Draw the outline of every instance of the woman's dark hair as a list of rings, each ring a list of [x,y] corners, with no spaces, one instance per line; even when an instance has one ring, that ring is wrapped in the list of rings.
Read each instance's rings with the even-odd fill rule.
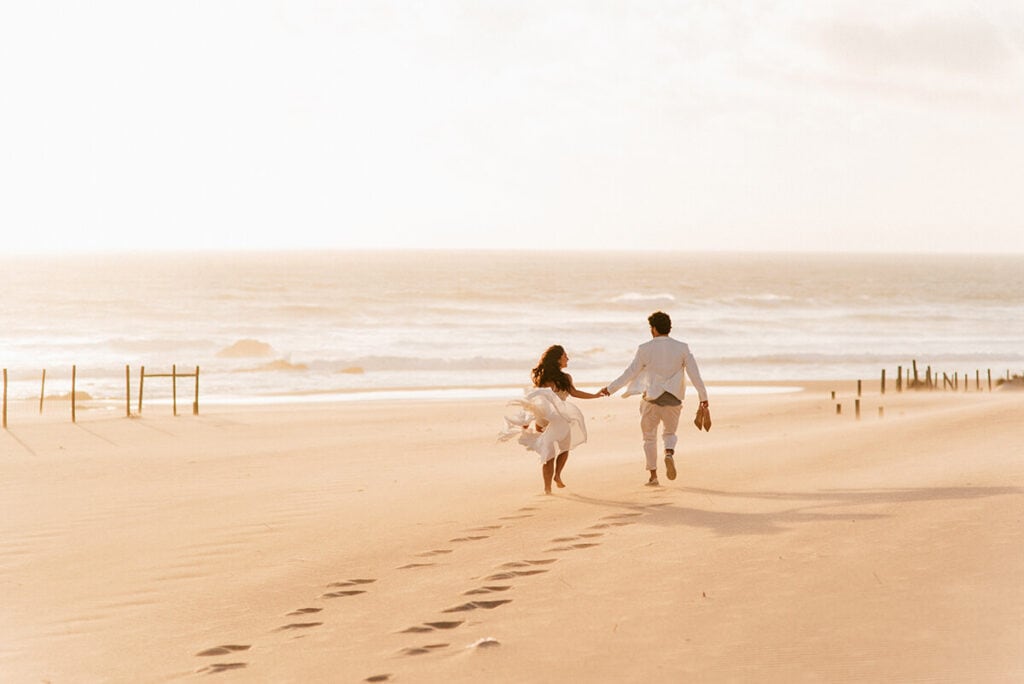
[[[553,345],[544,352],[537,366],[531,371],[534,387],[540,387],[551,384],[557,391],[570,391],[572,387],[571,378],[560,369],[560,360],[565,351],[561,345]]]

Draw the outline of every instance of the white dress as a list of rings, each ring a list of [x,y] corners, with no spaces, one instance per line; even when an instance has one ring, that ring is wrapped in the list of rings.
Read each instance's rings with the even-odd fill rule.
[[[567,402],[568,392],[556,392],[549,388],[539,388],[527,392],[523,399],[509,402],[509,406],[518,406],[521,410],[517,415],[505,417],[506,427],[499,435],[499,441],[506,441],[517,437],[518,443],[537,453],[543,463],[553,459],[559,454],[573,449],[587,440],[585,421],[582,413],[575,405]],[[537,427],[544,429],[538,432]]]

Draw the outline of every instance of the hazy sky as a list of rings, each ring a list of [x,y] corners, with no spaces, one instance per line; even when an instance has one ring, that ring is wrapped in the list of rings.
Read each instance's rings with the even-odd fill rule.
[[[1020,0],[798,1],[493,1],[173,0],[42,0],[0,4],[0,250],[435,247],[1024,252],[1024,4]]]

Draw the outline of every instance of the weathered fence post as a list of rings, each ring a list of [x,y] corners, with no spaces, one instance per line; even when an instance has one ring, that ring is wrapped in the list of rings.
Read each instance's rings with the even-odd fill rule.
[[[881,394],[884,395],[886,391],[886,370],[883,368],[881,371]]]
[[[176,402],[176,365],[172,365],[172,399],[173,415],[177,417]]]
[[[45,386],[46,370],[43,368],[42,373],[39,407],[39,414],[41,415],[43,412],[43,405],[45,393]]]
[[[860,420],[861,414],[861,401],[859,398],[855,400],[855,416],[857,420]]]
[[[142,410],[143,400],[143,389],[145,373],[144,370],[144,366],[140,366],[140,383],[139,387],[138,408],[138,413],[141,417]]]
[[[71,395],[71,410],[72,422],[76,423],[76,365],[72,365],[72,372]]]
[[[199,415],[199,377],[200,369],[198,364],[195,369],[195,387],[194,394],[193,411],[193,415]]]
[[[913,386],[916,388],[918,384],[918,375],[917,364],[916,359],[912,361],[913,367]]]
[[[842,404],[837,402],[836,407],[836,415],[841,415],[842,411]]]
[[[897,378],[896,385],[896,389],[898,393],[902,392],[902,366],[898,366]]]
[[[130,393],[130,365],[126,365],[125,371],[126,375],[126,417],[131,417],[130,408],[131,404]]]
[[[988,391],[991,392],[992,390],[992,378],[991,369],[987,369],[988,385]]]
[[[858,397],[862,396],[862,381],[858,379],[857,384],[857,395]]]

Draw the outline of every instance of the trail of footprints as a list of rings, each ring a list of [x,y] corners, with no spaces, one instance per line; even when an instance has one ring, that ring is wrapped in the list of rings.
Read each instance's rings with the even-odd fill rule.
[[[542,558],[507,562],[497,567],[497,571],[483,578],[483,585],[465,591],[462,595],[471,597],[501,594],[512,589],[514,585],[499,583],[549,572],[547,566],[556,562],[558,558]],[[556,546],[546,549],[545,554],[580,550],[598,546],[601,542],[593,541],[606,533],[595,531],[585,531],[572,536],[550,539]],[[366,593],[376,578],[356,578],[329,583],[326,588],[332,590],[321,594],[320,599],[348,598]],[[475,598],[440,611],[446,614],[456,614],[479,610],[492,610],[512,602],[509,598]],[[432,620],[412,626],[398,632],[405,634],[419,634],[453,630],[465,624],[465,620]],[[645,514],[639,511],[605,516],[587,530],[600,530],[634,524],[633,518]],[[194,654],[198,657],[224,656],[247,651],[252,647],[247,644],[227,644],[209,648]],[[406,647],[399,651],[399,656],[419,656],[447,648],[450,643],[429,643]],[[247,662],[216,662],[196,670],[200,674],[213,674],[246,668]],[[321,626],[324,621],[294,621],[276,628],[273,632],[300,632]],[[287,613],[287,617],[315,616],[325,610],[320,607],[303,607]],[[488,539],[491,534],[468,534],[448,540],[453,543],[464,543]],[[516,515],[502,516],[499,520],[516,520],[531,517],[536,508],[524,506]],[[454,549],[433,549],[416,554],[416,558],[427,558],[452,553]],[[493,532],[504,527],[501,523],[467,529],[467,533]],[[400,570],[412,570],[437,565],[432,562],[413,562],[396,568]],[[365,678],[365,682],[385,682],[390,680],[391,674],[378,674]],[[499,645],[496,640],[487,639],[475,644],[480,647]]]

